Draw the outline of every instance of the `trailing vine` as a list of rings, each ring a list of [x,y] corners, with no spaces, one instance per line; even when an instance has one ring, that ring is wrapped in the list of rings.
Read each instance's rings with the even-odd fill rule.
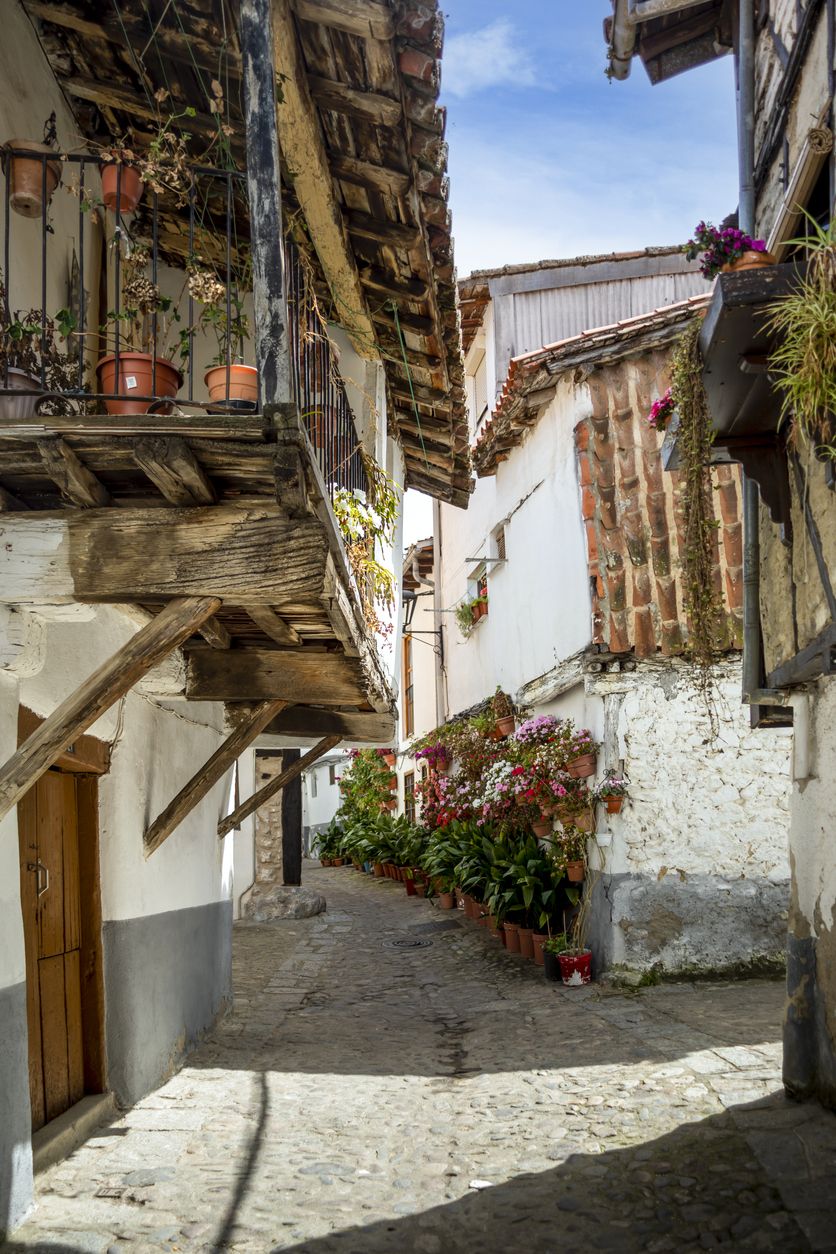
[[[394,573],[378,559],[378,545],[382,546],[380,557],[386,556],[383,550],[393,544],[399,501],[397,488],[374,459],[363,453],[364,464],[369,485],[368,499],[364,501],[349,490],[341,488],[336,491],[333,502],[334,514],[346,545],[346,553],[357,584],[365,620],[370,630],[386,636],[390,628],[382,616],[394,610],[396,585]]]
[[[698,342],[701,323],[697,318],[680,337],[672,357],[672,391],[679,419],[677,445],[679,453],[684,523],[684,550],[682,558],[685,609],[688,617],[688,639],[686,653],[695,668],[695,684],[706,708],[713,734],[717,731],[715,664],[725,644],[725,610],[714,577],[716,533],[718,524],[713,511],[710,453],[713,437],[711,419],[702,379],[702,363]]]

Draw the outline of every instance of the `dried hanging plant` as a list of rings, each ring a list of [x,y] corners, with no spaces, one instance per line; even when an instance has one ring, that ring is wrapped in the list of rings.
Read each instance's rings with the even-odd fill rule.
[[[698,341],[701,323],[697,318],[679,339],[672,358],[672,392],[679,418],[678,442],[684,521],[684,551],[682,558],[685,609],[688,617],[687,655],[695,666],[695,681],[706,708],[713,734],[718,730],[715,667],[726,641],[725,610],[714,577],[716,532],[718,524],[713,509],[710,457],[713,434],[710,414],[702,379],[702,363]]]

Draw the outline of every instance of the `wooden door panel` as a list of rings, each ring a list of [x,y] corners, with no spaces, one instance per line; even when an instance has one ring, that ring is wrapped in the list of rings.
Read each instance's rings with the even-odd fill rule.
[[[38,825],[38,856],[48,873],[48,885],[38,898],[39,955],[42,959],[64,953],[64,883],[63,810],[65,799],[62,776],[54,772],[47,772],[36,785]]]
[[[80,955],[79,950],[64,955],[64,970],[68,1071],[68,1094],[69,1104],[75,1104],[84,1094],[84,1076]]]
[[[41,1024],[45,1101],[45,1119],[49,1121],[65,1111],[70,1106],[68,1060],[67,1021],[65,986],[64,954],[43,958],[38,962],[41,1004]]]
[[[32,1130],[40,1128],[46,1121],[45,1111],[41,1027],[40,988],[38,970],[37,873],[34,869],[37,859],[37,790],[33,789],[22,798],[18,806],[18,822],[20,853],[21,904],[23,923],[26,967],[27,1019],[29,1050],[29,1075]]]
[[[62,785],[62,828],[63,874],[64,952],[69,952],[79,949],[81,942],[78,809],[77,804],[77,779],[70,775],[57,776]]]

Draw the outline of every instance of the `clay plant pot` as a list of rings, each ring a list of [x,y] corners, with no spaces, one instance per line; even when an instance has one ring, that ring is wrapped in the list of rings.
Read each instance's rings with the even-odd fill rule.
[[[520,927],[518,932],[519,936],[519,951],[522,956],[530,959],[534,959],[533,929]]]
[[[591,977],[591,951],[585,949],[581,954],[563,953],[558,955],[560,965],[562,982],[568,986],[579,986],[590,983]]]
[[[119,212],[123,214],[134,212],[144,192],[144,184],[136,167],[127,163],[110,162],[99,165],[102,185],[102,199],[107,208],[115,212],[117,208],[117,197]]]
[[[382,810],[391,811],[395,809],[397,805],[397,797],[390,797],[380,804]]]
[[[415,881],[415,893],[420,898],[426,898],[427,886],[425,881]]]
[[[45,205],[49,203],[61,179],[61,162],[54,157],[45,163],[40,159],[40,154],[53,154],[53,150],[43,143],[14,139],[4,145],[7,150],[15,149],[36,154],[31,157],[13,155],[8,150],[3,153],[3,165],[9,181],[9,200],[13,210],[24,217],[35,218],[43,216]],[[44,163],[46,171],[44,187]]]
[[[605,800],[607,813],[615,814],[620,813],[622,808],[624,799],[622,794],[617,796],[606,796],[601,799]]]
[[[557,954],[544,950],[543,955],[544,976],[548,981],[558,982],[562,982],[562,976],[559,958]]]
[[[376,878],[382,878],[384,875],[384,869],[383,865],[376,861],[373,865],[373,876]]]
[[[511,715],[498,718],[496,724],[497,728],[503,737],[506,737],[515,731],[515,717]]]
[[[738,258],[723,265],[720,270],[725,273],[733,273],[771,266],[776,264],[776,258],[768,251],[747,250]]]
[[[566,867],[567,877],[570,882],[575,883],[582,883],[585,877],[585,866],[583,860],[578,860],[567,862]]]
[[[539,934],[535,932],[533,935],[534,960],[536,965],[544,966],[544,952],[543,947],[548,939],[548,934]]]
[[[542,818],[532,824],[532,831],[535,836],[540,839],[548,837],[552,833],[553,825],[551,818]]]
[[[581,755],[567,765],[567,771],[573,778],[578,779],[586,778],[594,774],[596,767],[596,759],[598,755],[591,753]]]
[[[505,944],[508,952],[515,953],[520,953],[520,942],[519,929],[518,925],[506,921],[503,925],[505,937]]]
[[[222,365],[210,367],[204,374],[204,381],[208,391],[210,401],[216,404],[228,401],[244,401],[256,404],[258,400],[258,372],[256,368],[248,365],[232,363],[229,367]]]
[[[488,915],[488,920],[487,924],[490,935],[496,939],[501,939],[501,929],[494,915]]]
[[[498,935],[503,947],[507,947],[507,938],[504,924],[500,924],[498,930]]]
[[[451,892],[442,892],[437,895],[437,904],[440,909],[449,910],[455,908],[455,900]]]
[[[332,865],[336,867],[340,867],[344,865],[344,859],[340,857],[337,857],[332,860]]]
[[[25,371],[9,366],[5,377],[0,369],[0,386],[19,392],[35,391],[39,395],[8,395],[0,396],[0,417],[12,420],[20,420],[34,416],[39,398],[43,391],[41,380]]]
[[[183,383],[183,376],[172,361],[162,358],[156,358],[156,391],[154,387],[154,362],[151,355],[126,349],[119,354],[119,373],[117,378],[115,355],[108,355],[97,361],[96,372],[100,391],[106,394],[118,394],[116,399],[104,400],[105,408],[110,415],[141,416],[146,414],[152,402],[130,400],[131,393],[141,396],[175,397]]]
[[[396,790],[398,785],[398,779],[396,774],[392,774],[389,778],[388,783],[388,787],[392,790]]]
[[[390,750],[386,750],[383,754],[384,761],[391,767],[394,767],[396,759],[396,755],[394,751]]]
[[[321,857],[320,862],[321,867],[326,868],[330,867],[332,864],[331,858]]]
[[[415,881],[411,879],[406,879],[404,883],[407,896],[415,896],[417,892],[417,887]]]

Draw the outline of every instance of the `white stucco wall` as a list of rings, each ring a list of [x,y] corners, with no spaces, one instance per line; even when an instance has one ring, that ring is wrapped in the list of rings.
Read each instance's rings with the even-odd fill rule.
[[[337,780],[347,767],[349,762],[347,750],[338,754],[328,755],[306,772],[303,777],[303,827],[308,830],[327,826],[335,815],[340,805],[341,796]],[[336,779],[334,783],[330,783],[330,771],[333,766]],[[314,796],[314,778],[316,782],[316,795]]]
[[[441,604],[445,634],[447,715],[451,715],[492,694],[497,685],[511,693],[585,646],[591,638],[589,589],[573,434],[574,426],[592,411],[587,390],[562,383],[543,416],[522,445],[514,449],[492,478],[478,479],[466,513],[447,505],[441,508]],[[504,520],[507,563],[488,565],[489,614],[463,639],[451,611],[469,593],[468,578],[477,565],[464,559],[493,555],[490,536]]]

